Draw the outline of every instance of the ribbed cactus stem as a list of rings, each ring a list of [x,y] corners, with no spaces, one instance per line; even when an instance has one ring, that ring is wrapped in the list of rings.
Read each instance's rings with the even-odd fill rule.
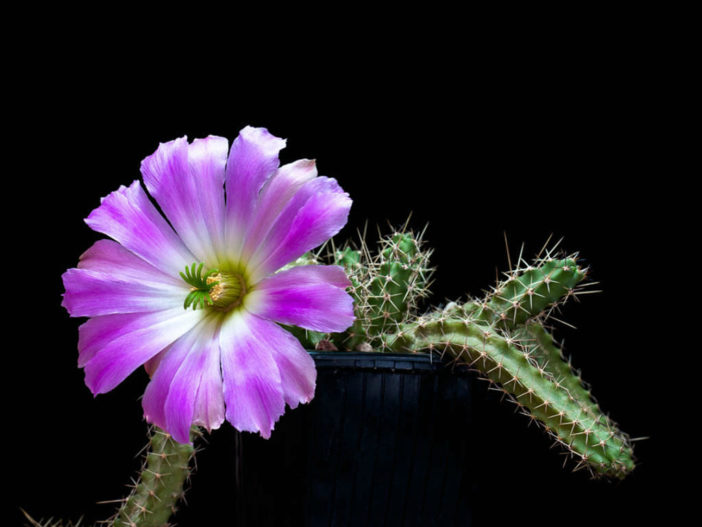
[[[420,299],[427,295],[428,282],[433,270],[427,266],[431,252],[423,248],[422,236],[404,230],[394,232],[380,241],[378,252],[372,257],[364,241],[360,250],[346,247],[334,253],[333,260],[335,264],[344,266],[352,284],[350,292],[354,299],[356,320],[352,327],[345,332],[332,336],[341,348],[367,350],[382,348],[382,341],[380,337],[389,331],[394,331],[398,325],[410,319]]]
[[[370,316],[368,331],[373,336],[381,335],[389,328],[395,328],[398,323],[406,320],[417,299],[424,295],[430,271],[427,266],[428,254],[421,250],[421,242],[410,232],[397,232],[381,242],[381,249],[377,259],[375,276],[369,285],[368,308]]]
[[[126,498],[110,524],[116,527],[160,527],[168,525],[168,520],[175,511],[178,502],[184,495],[184,484],[191,471],[190,462],[194,455],[194,448],[192,444],[181,444],[174,441],[170,435],[154,426],[151,436],[148,453],[137,483],[130,495]],[[191,431],[191,439],[199,433],[195,426]]]
[[[620,478],[634,468],[631,448],[602,414],[593,412],[589,404],[585,404],[571,393],[561,381],[533,362],[528,352],[509,338],[502,335],[497,327],[465,319],[457,319],[443,316],[434,319],[421,320],[416,324],[406,324],[399,333],[385,337],[386,346],[394,351],[415,352],[426,350],[437,351],[473,368],[513,397],[513,401],[529,416],[542,424],[549,433],[579,458],[578,467],[588,466],[596,473]]]
[[[550,372],[553,377],[557,379],[584,405],[589,407],[592,412],[599,413],[599,408],[588,388],[584,384],[578,373],[573,371],[572,367],[565,358],[562,351],[556,344],[552,336],[541,324],[533,323],[512,332],[513,337],[525,345],[536,364]]]

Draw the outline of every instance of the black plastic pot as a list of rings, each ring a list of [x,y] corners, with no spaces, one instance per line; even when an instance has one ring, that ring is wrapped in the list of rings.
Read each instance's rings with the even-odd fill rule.
[[[472,375],[454,371],[427,355],[329,352],[311,352],[319,369],[315,398],[311,403],[285,413],[268,441],[249,433],[238,434],[236,441],[237,503],[237,526],[310,526],[470,526],[472,502],[471,435]]]

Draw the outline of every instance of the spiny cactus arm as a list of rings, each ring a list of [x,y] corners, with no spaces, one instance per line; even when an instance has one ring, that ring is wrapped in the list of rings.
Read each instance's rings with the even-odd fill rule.
[[[552,335],[540,323],[531,323],[517,330],[512,334],[518,339],[523,338],[523,343],[534,360],[538,365],[546,370],[556,379],[594,416],[601,416],[604,425],[610,429],[619,439],[628,452],[629,457],[633,459],[633,449],[630,437],[618,428],[618,425],[607,416],[603,414],[589,387],[582,378],[579,371],[573,369],[569,361],[567,361],[561,349],[554,340]]]
[[[428,279],[432,270],[427,266],[431,251],[423,250],[421,237],[416,237],[412,231],[408,232],[396,232],[381,241],[381,248],[374,263],[375,270],[373,279],[369,286],[369,294],[367,299],[369,319],[368,331],[374,338],[382,334],[389,328],[393,328],[398,324],[406,321],[420,298],[426,296]]]
[[[166,525],[170,517],[176,510],[176,506],[184,493],[183,486],[191,471],[190,463],[195,453],[193,445],[176,443],[170,435],[158,428],[154,427],[151,434],[149,448],[144,465],[138,480],[131,493],[125,500],[109,524],[114,527],[160,527]],[[191,429],[191,439],[200,434],[199,430],[194,425]]]
[[[537,260],[534,264],[512,271],[506,280],[498,284],[490,294],[475,306],[468,305],[464,307],[475,312],[475,318],[488,323],[498,323],[499,327],[510,329],[520,326],[530,319],[546,315],[548,310],[564,302],[576,292],[575,287],[587,276],[587,271],[578,265],[575,256],[560,259],[552,258]]]
[[[365,242],[361,240],[361,249],[353,249],[347,246],[333,254],[334,264],[343,265],[352,284],[350,292],[354,299],[356,321],[346,332],[334,335],[333,340],[340,348],[368,350],[379,347],[379,337],[389,330],[393,330],[398,324],[406,322],[413,314],[419,300],[427,295],[428,282],[434,269],[427,267],[431,251],[423,248],[422,235],[417,236],[411,231],[401,230],[381,239],[378,252],[372,256]]]
[[[541,424],[556,440],[567,448],[579,461],[576,468],[589,467],[594,474],[622,477],[632,470],[634,465],[630,446],[612,429],[607,419],[602,414],[593,414],[590,408],[572,395],[566,387],[548,372],[534,363],[527,350],[522,349],[513,339],[503,336],[499,328],[464,319],[444,318],[443,316],[406,325],[396,334],[384,336],[385,345],[393,351],[416,352],[427,350],[447,355],[457,362],[470,366],[505,392],[529,416]]]

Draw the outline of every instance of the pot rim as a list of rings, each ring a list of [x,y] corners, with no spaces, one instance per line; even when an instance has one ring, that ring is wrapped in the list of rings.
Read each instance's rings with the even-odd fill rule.
[[[443,361],[433,353],[403,353],[369,352],[323,351],[317,351],[307,350],[313,358],[318,369],[388,370],[392,371],[421,372],[435,372],[441,370],[449,370],[450,363]],[[462,373],[459,368],[454,373]]]

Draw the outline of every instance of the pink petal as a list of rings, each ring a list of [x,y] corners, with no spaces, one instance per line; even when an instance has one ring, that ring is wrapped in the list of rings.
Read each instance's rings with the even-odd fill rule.
[[[170,275],[177,277],[179,272],[196,260],[192,254],[183,244],[178,236],[155,208],[137,181],[128,187],[123,186],[102,199],[100,206],[91,212],[85,221],[94,230],[109,236],[121,244],[127,249],[155,267]]]
[[[261,191],[260,199],[255,211],[254,218],[250,223],[246,237],[246,242],[243,255],[251,255],[268,233],[274,221],[286,205],[306,182],[317,177],[317,170],[314,160],[303,159],[280,167],[266,183]]]
[[[63,296],[62,306],[74,317],[89,316],[96,316],[120,313],[149,312],[162,310],[181,305],[188,293],[187,285],[183,281],[182,286],[154,282],[148,283],[143,283],[134,279],[115,278],[113,274],[85,269],[69,269],[62,276],[65,292]]]
[[[209,347],[205,359],[195,402],[193,423],[205,427],[208,431],[219,428],[225,418],[225,405],[223,391],[223,383],[221,371],[221,356],[218,339],[213,346]]]
[[[109,392],[136,369],[191,329],[204,317],[204,310],[184,310],[181,306],[172,310],[136,315],[111,315],[90,320],[98,320],[87,332],[83,329],[83,346],[88,347],[90,351],[81,350],[80,363],[84,364],[86,384],[94,394]],[[98,329],[104,329],[104,334],[98,334]]]
[[[168,396],[169,390],[174,377],[183,363],[190,349],[187,334],[159,353],[161,359],[152,375],[151,379],[145,390],[142,400],[142,405],[146,421],[166,430],[168,426],[165,410],[165,402]],[[193,333],[197,330],[193,330],[189,333]]]
[[[146,390],[142,401],[146,419],[172,434],[176,440],[182,443],[190,443],[189,430],[193,423],[204,425],[209,429],[218,428],[224,420],[224,402],[222,392],[222,381],[219,366],[219,344],[215,334],[216,325],[205,322],[184,335],[166,350]]]
[[[296,408],[299,403],[308,403],[314,397],[316,381],[316,369],[314,361],[310,355],[301,345],[298,339],[277,325],[264,320],[260,319],[257,321],[265,332],[270,351],[279,369],[285,402],[292,408]]]
[[[227,249],[238,255],[244,241],[246,230],[251,223],[261,189],[266,181],[275,172],[279,164],[278,152],[285,147],[285,140],[272,135],[264,128],[256,128],[248,126],[241,130],[239,135],[232,144],[226,170],[226,230]]]
[[[80,257],[78,268],[110,274],[114,279],[123,280],[136,280],[143,283],[175,285],[181,286],[183,282],[179,276],[171,276],[161,271],[112,240],[102,239],[96,242],[86,251]]]
[[[78,351],[79,349],[78,366],[82,367],[110,342],[128,334],[167,320],[179,314],[181,309],[174,309],[165,311],[150,313],[142,313],[120,314],[92,317],[79,327]]]
[[[268,235],[258,248],[251,260],[251,268],[255,270],[252,280],[255,282],[266,276],[337,234],[346,223],[352,201],[333,178],[318,177],[305,183],[283,209],[270,230]]]
[[[223,326],[220,333],[221,360],[226,408],[226,419],[239,431],[259,432],[264,438],[269,438],[275,423],[284,412],[285,404],[281,375],[269,344],[270,336],[274,330],[273,324],[243,311],[232,316]]]
[[[228,150],[228,142],[226,138],[210,136],[204,139],[198,139],[189,145],[185,137],[165,143],[161,143],[156,151],[142,161],[141,170],[147,189],[156,200],[166,216],[186,245],[199,261],[216,265],[218,252],[221,248],[223,239],[224,205],[224,186],[225,168]]]
[[[338,266],[324,266],[312,265],[295,267],[275,274],[261,281],[253,292],[250,301],[252,311],[265,318],[283,323],[323,332],[340,332],[352,325],[354,318],[353,298],[343,289],[351,285],[343,269]]]

